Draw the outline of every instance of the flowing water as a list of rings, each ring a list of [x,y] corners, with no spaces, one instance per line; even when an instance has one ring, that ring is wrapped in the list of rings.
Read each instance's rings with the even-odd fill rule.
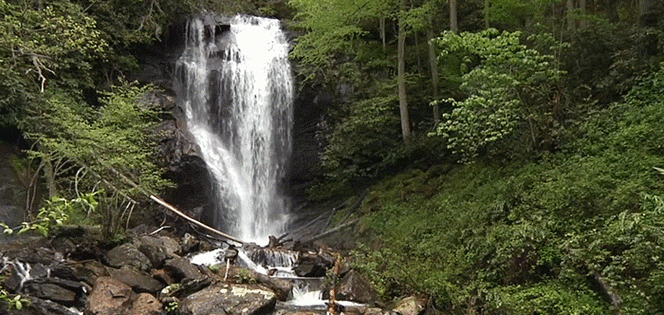
[[[289,50],[288,43],[278,20],[238,15],[224,22],[211,14],[192,19],[188,24],[186,48],[177,65],[176,72],[179,103],[185,111],[187,127],[200,147],[200,154],[215,179],[218,204],[212,224],[244,241],[258,243],[265,242],[269,236],[281,234],[288,220],[288,200],[281,192],[291,150],[292,100],[293,96],[291,71],[287,56]],[[326,301],[322,299],[325,279],[297,277],[293,269],[300,253],[280,250],[275,251],[250,244],[238,249],[236,264],[266,275],[287,280],[293,284],[290,301],[282,303],[283,308],[327,310]],[[224,265],[228,263],[225,257],[228,245],[216,250],[191,257],[192,263],[200,265]]]
[[[289,45],[278,20],[258,17],[236,16],[222,23],[219,17],[208,15],[193,19],[188,24],[186,48],[176,67],[180,103],[185,110],[187,126],[200,148],[200,154],[206,163],[215,180],[217,206],[212,218],[212,225],[244,241],[265,242],[268,236],[281,234],[288,221],[288,199],[282,194],[291,148],[293,83],[288,57]]]

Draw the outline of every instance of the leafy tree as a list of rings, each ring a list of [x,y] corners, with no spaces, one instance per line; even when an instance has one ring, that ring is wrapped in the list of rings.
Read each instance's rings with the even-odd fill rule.
[[[49,87],[60,86],[76,90],[91,87],[93,82],[91,72],[94,60],[102,58],[108,48],[107,43],[101,38],[101,34],[96,28],[95,20],[86,15],[81,7],[66,1],[55,1],[40,9],[32,1],[26,0],[9,3],[4,0],[0,0],[0,33],[4,34],[0,40],[0,75],[4,78],[0,84],[0,108],[3,118],[0,124],[17,124],[25,115],[32,115],[29,111],[41,102],[41,96]]]
[[[115,88],[102,99],[103,106],[97,111],[81,109],[82,100],[61,91],[53,91],[46,101],[48,105],[40,108],[28,122],[43,127],[41,131],[29,133],[30,137],[38,146],[29,152],[32,158],[39,162],[39,168],[43,169],[51,196],[62,196],[68,199],[73,199],[84,193],[97,191],[103,188],[105,192],[98,196],[100,210],[96,217],[103,225],[107,234],[111,235],[119,231],[122,218],[129,220],[127,209],[133,209],[138,203],[146,201],[148,197],[146,193],[155,194],[170,184],[160,177],[163,170],[153,163],[153,138],[149,136],[157,121],[156,113],[141,102],[141,98],[150,87],[140,88],[127,84]]]
[[[512,135],[515,130],[523,128],[527,136],[520,139],[522,143],[529,143],[529,147],[533,148],[552,143],[551,129],[560,106],[556,88],[564,72],[557,69],[554,57],[550,55],[543,55],[521,43],[521,32],[499,32],[493,28],[477,33],[463,33],[459,35],[448,31],[436,41],[442,49],[441,57],[451,54],[458,54],[462,61],[460,68],[473,68],[462,76],[461,89],[468,93],[468,97],[462,101],[449,100],[453,105],[453,110],[443,115],[443,122],[434,133],[447,139],[449,148],[460,154],[465,161],[474,157],[500,140]]]

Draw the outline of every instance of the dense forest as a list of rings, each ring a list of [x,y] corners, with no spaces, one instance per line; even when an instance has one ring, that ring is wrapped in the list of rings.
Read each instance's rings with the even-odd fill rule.
[[[359,218],[352,257],[354,266],[365,273],[386,301],[409,293],[429,296],[438,311],[453,314],[664,314],[664,25],[664,2],[652,0],[427,0],[312,0],[266,1],[160,0],[0,0],[0,127],[21,133],[26,158],[14,162],[44,193],[42,207],[31,212],[25,227],[47,234],[52,225],[78,221],[101,225],[108,238],[121,234],[131,213],[149,212],[148,196],[172,188],[155,154],[155,126],[167,113],[145,105],[148,96],[165,92],[161,86],[129,81],[138,70],[141,51],[164,40],[176,20],[203,11],[252,14],[280,18],[290,33],[299,91],[321,91],[331,96],[317,129],[321,172],[307,192],[311,204],[342,199],[359,206],[337,212],[338,223]]]

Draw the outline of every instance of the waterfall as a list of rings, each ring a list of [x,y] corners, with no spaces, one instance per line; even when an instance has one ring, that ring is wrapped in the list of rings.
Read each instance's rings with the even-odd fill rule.
[[[222,23],[221,18],[210,15],[204,15],[189,21],[187,29],[187,39],[185,49],[176,66],[176,87],[178,91],[178,102],[185,112],[187,127],[200,148],[200,154],[216,182],[215,186],[217,205],[211,220],[212,225],[245,241],[265,242],[268,236],[282,233],[288,218],[288,200],[283,193],[287,165],[291,150],[291,139],[293,86],[290,65],[288,59],[288,43],[278,20],[246,16],[236,16]]]

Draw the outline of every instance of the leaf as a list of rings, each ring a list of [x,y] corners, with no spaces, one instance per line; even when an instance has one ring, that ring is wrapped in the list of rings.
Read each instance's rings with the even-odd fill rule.
[[[662,168],[657,167],[653,167],[653,169],[654,169],[660,173],[662,175],[664,175],[664,169]]]

